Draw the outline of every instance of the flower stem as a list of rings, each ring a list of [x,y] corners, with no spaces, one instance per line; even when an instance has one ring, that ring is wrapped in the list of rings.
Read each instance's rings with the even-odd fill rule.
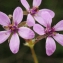
[[[38,62],[35,52],[33,48],[30,48],[32,53],[32,56],[34,60],[34,63],[38,63]]]
[[[47,35],[39,35],[41,36],[37,36],[34,43],[36,44],[38,42],[43,39],[47,37]]]

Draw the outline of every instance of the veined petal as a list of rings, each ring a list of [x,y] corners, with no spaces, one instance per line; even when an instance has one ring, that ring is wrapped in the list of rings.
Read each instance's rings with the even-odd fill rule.
[[[63,46],[63,35],[58,33],[54,36],[53,37],[59,44]]]
[[[44,21],[46,25],[46,27],[49,26],[51,26],[52,20],[52,18],[49,12],[44,10],[39,10],[39,14],[40,13],[42,18]]]
[[[23,10],[19,7],[18,7],[14,10],[13,15],[13,19],[14,23],[17,23],[18,24],[22,21],[23,17]]]
[[[30,6],[27,1],[28,0],[20,0],[22,4],[26,9],[28,12],[30,8]]]
[[[16,33],[14,34],[13,34],[10,40],[9,46],[11,51],[13,51],[11,52],[15,54],[19,51],[19,47],[20,43],[19,37],[17,33]]]
[[[21,37],[25,39],[30,39],[34,38],[35,35],[33,31],[30,29],[26,27],[20,27],[18,32]]]
[[[42,13],[38,11],[38,13],[36,13],[36,15],[34,17],[37,22],[44,26],[48,26],[47,25],[44,19],[42,18],[41,14]]]
[[[54,39],[51,37],[47,37],[46,42],[46,54],[49,56],[53,54],[56,49],[56,45]]]
[[[4,26],[8,26],[10,23],[10,19],[9,18],[5,13],[1,12],[0,13],[0,24]]]
[[[63,31],[63,20],[62,20],[58,22],[54,27],[55,30],[58,31]]]
[[[33,0],[33,7],[39,7],[42,1],[43,0]]]
[[[32,27],[35,23],[35,21],[33,17],[31,16],[33,15],[28,14],[26,24],[30,27]]]
[[[0,44],[6,41],[10,35],[10,31],[9,30],[7,31],[0,31]]]
[[[44,29],[41,25],[37,24],[36,23],[33,27],[33,29],[36,33],[40,35],[44,35],[45,34]]]
[[[43,9],[40,11],[44,12],[48,12],[50,14],[51,18],[54,18],[55,14],[52,10],[48,9]]]

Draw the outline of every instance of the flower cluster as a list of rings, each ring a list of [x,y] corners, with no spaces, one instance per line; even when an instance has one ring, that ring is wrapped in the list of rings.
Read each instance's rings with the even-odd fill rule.
[[[19,25],[23,22],[21,22],[23,18],[24,13],[23,12],[22,8],[20,7],[16,7],[13,13],[13,15],[10,19],[9,17],[10,16],[8,16],[4,13],[0,11],[0,25],[2,25],[2,26],[5,30],[4,31],[0,31],[0,44],[4,42],[8,39],[9,39],[9,45],[10,49],[12,52],[12,53],[16,54],[19,50],[20,43],[19,36],[25,40],[27,42],[24,44],[30,46],[30,44],[32,48],[36,42],[35,42],[37,37],[40,36],[40,38],[36,40],[40,40],[39,39],[41,40],[44,35],[45,35],[44,39],[46,36],[46,42],[45,46],[46,50],[46,54],[49,56],[53,54],[56,49],[55,39],[60,45],[62,45],[63,47],[63,34],[60,34],[56,32],[59,31],[63,31],[63,20],[62,20],[52,27],[51,28],[52,19],[54,18],[55,14],[52,10],[48,9],[43,9],[39,10],[39,7],[42,1],[43,0],[33,0],[33,3],[31,9],[30,6],[27,1],[28,0],[20,0],[20,1],[25,8],[27,13],[27,19],[25,23],[26,24],[21,26]],[[38,35],[36,38],[35,33],[35,31]],[[35,22],[36,21],[38,22]]]

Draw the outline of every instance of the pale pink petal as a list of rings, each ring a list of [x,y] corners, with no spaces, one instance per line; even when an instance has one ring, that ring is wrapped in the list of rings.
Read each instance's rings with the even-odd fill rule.
[[[35,34],[34,33],[30,28],[24,27],[20,27],[18,32],[21,37],[25,39],[30,39],[34,38]]]
[[[51,18],[54,18],[55,14],[52,10],[48,9],[41,9],[40,11],[44,12],[48,12],[50,14]]]
[[[19,37],[17,33],[13,34],[10,40],[9,46],[11,51],[12,51],[12,53],[16,54],[19,50],[20,42]]]
[[[41,14],[42,13],[38,11],[38,12],[34,17],[37,22],[44,26],[48,26],[47,25],[44,19],[42,18]]]
[[[30,27],[32,27],[35,23],[35,21],[33,17],[31,16],[33,15],[28,14],[26,24]]]
[[[18,24],[22,21],[23,17],[23,10],[19,7],[18,7],[14,10],[13,15],[13,19],[14,23],[17,23]]]
[[[33,0],[33,7],[39,7],[42,1],[43,0]]]
[[[62,20],[58,22],[54,27],[55,30],[58,31],[63,31],[63,20]]]
[[[46,53],[49,57],[51,55],[55,52],[56,48],[56,45],[54,39],[51,37],[47,37],[46,42]]]
[[[27,1],[28,0],[20,0],[22,4],[26,9],[28,12],[30,8],[30,6]]]
[[[54,36],[53,37],[59,44],[63,46],[63,35],[58,33]]]
[[[7,31],[0,31],[0,44],[6,41],[10,35],[10,31],[9,30]]]
[[[41,25],[37,24],[36,23],[33,27],[33,29],[36,33],[40,35],[44,35],[45,34],[44,29]]]
[[[0,13],[0,24],[4,26],[8,26],[10,23],[10,19],[9,18],[5,13],[1,12]]]
[[[45,22],[46,23],[46,27],[49,26],[51,26],[52,21],[52,17],[51,17],[50,13],[44,10],[39,10],[39,12],[41,15],[41,16]]]

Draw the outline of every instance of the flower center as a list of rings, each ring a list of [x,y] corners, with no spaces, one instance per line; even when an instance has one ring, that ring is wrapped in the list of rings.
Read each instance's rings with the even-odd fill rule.
[[[55,28],[47,28],[46,27],[45,32],[47,35],[48,36],[52,36],[56,35],[56,33],[54,29]]]
[[[38,9],[39,8],[33,7],[33,8],[29,10],[31,11],[29,11],[31,15],[35,15],[37,13]]]
[[[8,27],[11,31],[13,33],[14,33],[18,31],[18,27],[15,25],[10,24]]]

